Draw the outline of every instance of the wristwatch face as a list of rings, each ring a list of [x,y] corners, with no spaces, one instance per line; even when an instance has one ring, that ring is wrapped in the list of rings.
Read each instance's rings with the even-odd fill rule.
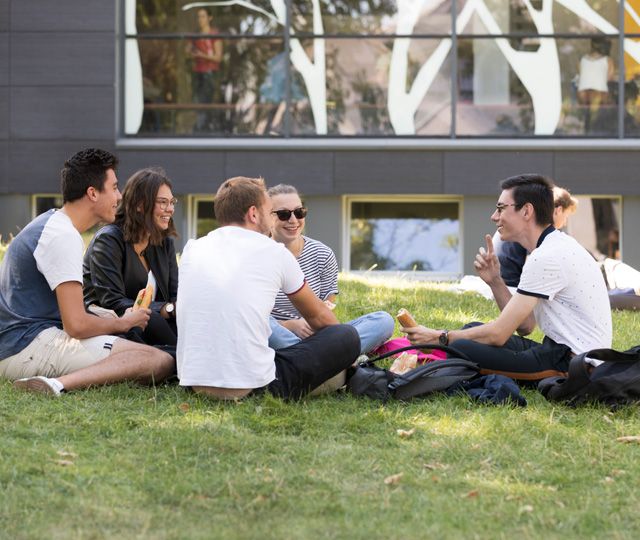
[[[439,337],[439,344],[445,346],[448,344],[448,334],[445,330],[445,332],[442,332]]]
[[[165,311],[170,314],[171,313],[173,312],[175,307],[173,303],[167,303],[165,306]]]

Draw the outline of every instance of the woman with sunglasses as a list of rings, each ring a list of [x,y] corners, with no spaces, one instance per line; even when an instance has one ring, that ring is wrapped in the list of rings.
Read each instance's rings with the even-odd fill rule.
[[[147,168],[136,172],[127,181],[116,214],[115,222],[100,229],[88,247],[83,262],[84,299],[87,306],[97,306],[121,315],[132,306],[139,292],[150,284],[154,285],[154,296],[150,306],[152,313],[147,328],[133,337],[152,345],[176,345],[175,302],[177,296],[178,270],[173,238],[176,234],[173,218],[176,201],[172,193],[172,184],[162,169]]]
[[[335,255],[329,247],[318,241],[303,235],[307,210],[303,204],[295,187],[281,184],[267,190],[272,203],[274,218],[272,236],[275,240],[285,245],[297,259],[310,287],[320,299],[331,305],[335,302],[338,291],[337,283],[338,267]],[[311,335],[313,331],[307,322],[303,319],[284,293],[279,292],[272,313],[270,347],[278,349],[290,346]],[[394,328],[394,320],[388,313],[381,311],[367,314],[350,322],[359,333],[361,342],[361,354],[375,349],[392,335]]]

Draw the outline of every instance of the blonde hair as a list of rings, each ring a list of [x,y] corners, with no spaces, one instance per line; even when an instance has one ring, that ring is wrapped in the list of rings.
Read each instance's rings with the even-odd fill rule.
[[[564,188],[554,186],[553,190],[554,200],[554,205],[557,207],[562,207],[565,212],[572,214],[576,212],[578,205],[578,201],[575,197],[571,196],[570,192]]]

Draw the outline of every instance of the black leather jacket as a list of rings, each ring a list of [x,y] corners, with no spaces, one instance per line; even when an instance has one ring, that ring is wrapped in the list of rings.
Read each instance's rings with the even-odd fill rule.
[[[122,315],[126,309],[132,306],[139,291],[147,285],[147,273],[130,243],[125,242],[121,228],[114,223],[100,229],[88,247],[83,262],[83,284],[85,305],[96,304],[104,308],[115,310],[118,315]],[[145,251],[145,258],[157,282],[156,298],[149,308],[158,312],[167,301],[176,301],[178,282],[178,269],[173,238],[166,238],[160,246],[148,246]]]

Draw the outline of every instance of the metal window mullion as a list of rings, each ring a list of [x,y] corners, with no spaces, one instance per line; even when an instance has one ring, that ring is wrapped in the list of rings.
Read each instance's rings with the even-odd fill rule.
[[[451,59],[450,66],[451,72],[451,119],[450,136],[452,139],[456,139],[456,133],[457,91],[458,91],[457,76],[458,38],[457,40],[456,24],[457,0],[452,0],[451,9]]]
[[[285,81],[285,100],[284,131],[285,138],[290,138],[291,134],[291,83],[292,79],[291,72],[290,45],[291,0],[286,0],[286,11],[284,33],[284,51],[286,60]]]
[[[117,65],[116,71],[117,81],[117,114],[118,124],[116,128],[117,137],[128,136],[125,132],[125,85],[129,83],[125,79],[126,45],[126,35],[125,0],[122,0],[116,4],[119,9],[118,16],[119,25],[118,32],[118,51],[116,59]]]
[[[624,138],[625,97],[625,93],[624,84],[625,80],[624,57],[624,0],[621,0],[618,5],[618,19],[619,25],[618,34],[619,38],[618,51],[618,98],[617,108],[618,126],[618,138],[620,139]]]

